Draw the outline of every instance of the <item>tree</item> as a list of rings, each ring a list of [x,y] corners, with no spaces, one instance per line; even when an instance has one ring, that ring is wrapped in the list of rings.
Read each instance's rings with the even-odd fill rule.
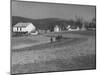
[[[49,25],[49,29],[52,33],[54,30],[54,25]]]
[[[96,18],[93,18],[92,21],[92,23],[96,24]]]
[[[75,25],[80,27],[81,28],[82,27],[83,19],[82,17],[76,15],[75,18],[76,20]]]
[[[96,18],[93,18],[90,24],[89,25],[90,28],[96,28]]]

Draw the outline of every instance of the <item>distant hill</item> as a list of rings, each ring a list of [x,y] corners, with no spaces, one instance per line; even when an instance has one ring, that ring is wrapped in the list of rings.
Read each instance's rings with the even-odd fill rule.
[[[27,18],[16,16],[12,16],[12,26],[18,23],[19,22],[34,22],[36,21],[28,18]]]
[[[72,22],[62,19],[56,18],[52,18],[38,19],[33,19],[22,17],[16,16],[12,16],[12,26],[13,26],[19,22],[29,22],[33,23],[36,27],[36,28],[43,29],[48,29],[52,26],[53,27],[56,25],[58,25],[62,27],[67,25],[70,24],[71,26]]]

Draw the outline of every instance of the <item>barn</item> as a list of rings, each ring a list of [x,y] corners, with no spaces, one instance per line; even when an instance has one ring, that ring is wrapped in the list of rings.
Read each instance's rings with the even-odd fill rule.
[[[67,29],[69,30],[67,31],[79,31],[81,29],[77,26],[72,26],[68,25]]]
[[[35,32],[36,31],[36,27],[31,23],[24,23],[20,22],[22,23],[17,23],[17,24],[13,26],[13,32],[18,33],[28,33]]]

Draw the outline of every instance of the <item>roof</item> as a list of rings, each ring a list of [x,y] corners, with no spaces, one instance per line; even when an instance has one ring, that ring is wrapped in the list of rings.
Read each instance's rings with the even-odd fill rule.
[[[72,26],[69,28],[74,29],[75,29],[79,26]]]
[[[33,24],[31,23],[16,23],[18,24],[14,25],[14,27],[26,27],[30,24]]]

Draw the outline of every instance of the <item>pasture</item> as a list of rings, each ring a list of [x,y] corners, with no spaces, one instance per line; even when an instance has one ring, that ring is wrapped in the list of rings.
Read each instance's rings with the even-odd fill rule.
[[[29,47],[35,45],[42,44],[48,42],[49,42],[49,38],[47,37],[45,37],[41,35],[36,35],[38,36],[30,36],[18,37],[14,37],[10,40],[13,40],[11,41],[12,45],[12,49],[18,49],[26,47]]]
[[[18,47],[18,45],[15,49],[14,47],[11,49],[12,53],[12,72],[13,74],[20,73],[31,73],[44,72],[61,71],[78,70],[95,69],[96,67],[96,59],[95,40],[95,31],[79,31],[75,32],[67,32],[53,33],[43,34],[40,38],[38,35],[38,39],[36,36],[27,37],[23,37],[26,39],[20,38],[20,42],[18,38],[13,38],[17,40],[13,40],[12,38],[13,46],[15,41],[15,47],[17,43],[20,46],[21,45],[23,45],[22,41],[25,43],[23,44],[28,44],[20,47]],[[58,34],[63,36],[64,38],[62,40],[54,42],[51,43],[49,37],[52,36],[54,37],[58,35]]]

